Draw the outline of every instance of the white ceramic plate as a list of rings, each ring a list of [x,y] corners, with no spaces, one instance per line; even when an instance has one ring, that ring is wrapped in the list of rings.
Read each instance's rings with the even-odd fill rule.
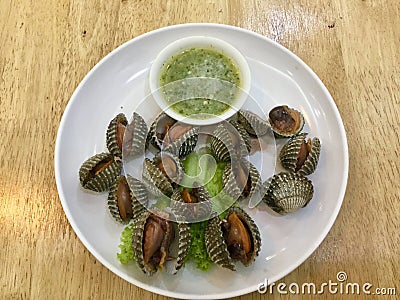
[[[140,36],[124,44],[102,59],[86,76],[75,91],[69,102],[62,118],[57,137],[55,153],[55,170],[57,186],[62,205],[72,227],[85,246],[99,261],[113,272],[128,281],[151,292],[178,298],[203,299],[227,298],[256,291],[259,284],[267,279],[270,284],[280,279],[304,262],[323,240],[332,226],[341,206],[345,191],[348,173],[348,152],[346,136],[340,115],[330,94],[315,73],[303,62],[287,49],[259,34],[231,26],[212,24],[185,24],[160,29]],[[252,75],[252,85],[250,93],[267,111],[277,105],[286,104],[302,111],[306,120],[305,131],[320,138],[323,147],[317,172],[308,177],[314,182],[315,194],[308,206],[295,213],[283,217],[270,214],[263,209],[249,210],[262,232],[262,249],[254,264],[247,268],[239,267],[236,273],[215,266],[208,272],[198,271],[191,263],[176,275],[160,274],[148,279],[134,264],[127,266],[121,265],[116,257],[122,226],[112,220],[106,207],[107,193],[99,195],[85,192],[79,185],[78,171],[83,161],[95,154],[105,150],[105,134],[109,121],[120,111],[130,117],[134,108],[146,95],[148,89],[147,82],[149,67],[160,50],[173,40],[192,35],[208,35],[225,40],[242,52],[248,61]]]

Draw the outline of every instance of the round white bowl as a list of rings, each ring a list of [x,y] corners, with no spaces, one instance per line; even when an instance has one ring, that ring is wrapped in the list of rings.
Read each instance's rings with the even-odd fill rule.
[[[208,125],[217,123],[230,117],[236,113],[244,104],[248,96],[251,84],[251,79],[250,70],[247,62],[243,55],[234,47],[230,44],[220,39],[206,36],[189,36],[191,37],[181,38],[171,43],[161,50],[152,64],[149,74],[149,85],[153,98],[163,111],[176,120],[193,125]],[[174,111],[166,100],[160,89],[160,72],[164,63],[170,59],[174,55],[188,49],[201,47],[214,49],[229,57],[238,68],[241,80],[241,85],[236,99],[229,109],[222,114],[208,117],[203,119],[184,116]]]

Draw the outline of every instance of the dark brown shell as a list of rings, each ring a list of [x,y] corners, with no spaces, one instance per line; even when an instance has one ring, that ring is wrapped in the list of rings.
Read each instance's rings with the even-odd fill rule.
[[[190,249],[191,241],[190,224],[184,222],[179,217],[176,217],[178,222],[174,222],[173,225],[175,229],[175,236],[177,236],[177,241],[176,238],[174,242],[178,244],[178,250],[175,258],[171,261],[172,267],[169,268],[169,272],[172,274],[176,274],[180,270],[184,264],[186,257],[188,254]]]
[[[126,224],[133,218],[132,201],[132,196],[125,176],[120,175],[117,179],[113,185],[109,194],[107,202],[109,210],[111,214],[115,220],[121,223]]]
[[[80,168],[79,172],[79,176],[80,182],[83,188],[91,190],[97,192],[102,192],[110,190],[111,187],[121,172],[122,167],[122,163],[119,161],[115,161],[113,155],[109,153],[101,153],[93,156],[85,161]]]
[[[135,216],[141,211],[145,208],[147,207],[148,201],[148,192],[144,184],[139,180],[135,178],[130,175],[127,175],[127,181],[131,191],[133,199],[134,199],[133,206],[134,204],[133,208],[134,216]]]
[[[157,251],[160,251],[162,256],[164,256],[163,262],[161,259],[158,263],[151,261],[145,261],[146,252],[145,248],[146,242],[151,243],[151,240],[147,241],[146,238],[146,226],[148,221],[150,217],[160,218],[149,211],[145,211],[136,218],[135,217],[132,238],[132,247],[137,264],[144,273],[150,276],[158,271],[163,269],[168,253],[172,235],[172,227],[169,221],[164,220],[165,225],[164,235]],[[152,236],[147,236],[148,239]]]

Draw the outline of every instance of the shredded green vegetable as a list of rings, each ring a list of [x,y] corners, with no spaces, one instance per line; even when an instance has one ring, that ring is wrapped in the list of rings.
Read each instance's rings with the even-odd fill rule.
[[[192,239],[191,244],[188,255],[188,259],[193,260],[196,264],[197,268],[203,271],[208,271],[211,265],[211,261],[207,254],[205,243],[205,232],[207,221],[202,221],[204,222],[193,223],[190,228],[191,238]]]
[[[218,162],[217,165],[214,175],[209,182],[205,184],[205,187],[212,197],[214,197],[220,193],[223,187],[222,182],[222,176],[226,163],[224,162]]]
[[[122,232],[120,240],[121,242],[119,246],[120,249],[120,253],[117,253],[117,257],[119,261],[123,264],[126,264],[130,262],[135,260],[134,253],[132,247],[132,240],[133,228],[134,224],[132,223],[127,226],[126,226]]]

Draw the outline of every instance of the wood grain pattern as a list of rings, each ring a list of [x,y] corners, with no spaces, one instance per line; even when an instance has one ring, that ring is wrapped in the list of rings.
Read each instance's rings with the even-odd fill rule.
[[[138,288],[122,280],[100,264],[84,247],[71,228],[61,207],[54,179],[53,157],[57,128],[70,96],[83,77],[102,57],[127,40],[159,27],[186,22],[213,22],[234,25],[249,29],[276,40],[299,56],[318,74],[333,96],[345,124],[349,144],[350,168],[347,192],[341,211],[331,231],[320,246],[305,263],[280,281],[285,283],[298,282],[313,282],[317,284],[335,278],[337,271],[346,271],[353,282],[370,282],[379,287],[396,287],[399,295],[400,250],[400,178],[399,174],[400,54],[400,5],[399,1],[383,0],[282,1],[276,0],[140,1],[60,0],[46,1],[0,0],[0,130],[2,141],[0,149],[0,299],[121,299],[125,298],[152,299],[166,299]],[[268,299],[294,298],[309,299],[309,295],[299,296],[275,294]],[[264,299],[268,296],[253,293],[237,299]],[[329,299],[334,296],[324,293],[315,299]]]

